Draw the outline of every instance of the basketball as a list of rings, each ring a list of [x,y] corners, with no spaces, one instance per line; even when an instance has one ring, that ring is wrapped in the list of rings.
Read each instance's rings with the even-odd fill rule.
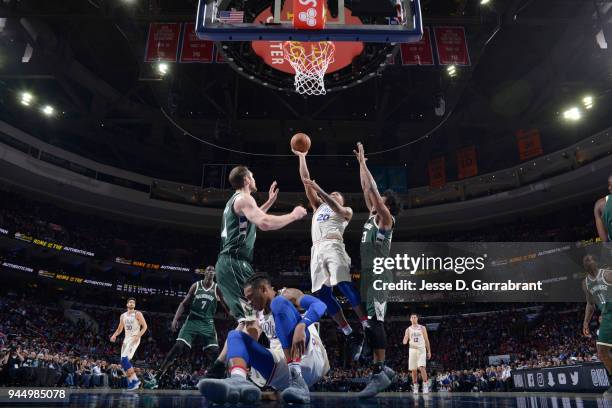
[[[304,153],[308,152],[311,146],[311,141],[308,135],[301,133],[296,133],[292,138],[290,143],[292,150],[295,150]]]

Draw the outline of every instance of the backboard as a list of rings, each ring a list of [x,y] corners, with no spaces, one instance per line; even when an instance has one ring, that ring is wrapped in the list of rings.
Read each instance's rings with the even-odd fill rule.
[[[200,0],[196,22],[196,32],[200,39],[214,41],[286,41],[317,41],[389,43],[407,43],[419,41],[423,33],[422,21],[419,0],[307,0],[311,3],[324,1],[334,18],[326,24],[325,29],[307,30],[295,28],[292,20],[281,14],[285,3],[293,0]],[[263,8],[269,8],[271,16],[263,23],[255,21],[255,16],[259,15]],[[346,10],[352,11],[352,15],[357,16],[361,19],[361,24],[351,24],[347,19]],[[401,6],[402,21],[393,18],[395,6]],[[385,13],[385,9],[392,11]]]

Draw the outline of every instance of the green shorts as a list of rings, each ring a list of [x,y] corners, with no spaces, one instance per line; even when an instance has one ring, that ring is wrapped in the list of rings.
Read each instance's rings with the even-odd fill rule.
[[[218,347],[217,334],[215,328],[213,319],[203,319],[189,315],[186,320],[181,329],[176,340],[184,342],[187,346],[191,348],[193,343],[199,338],[202,340],[204,349],[211,347]]]
[[[380,291],[374,289],[373,285],[376,280],[380,280],[384,282],[393,282],[393,275],[389,270],[381,274],[374,274],[373,269],[362,269],[360,276],[360,287],[362,299],[364,300],[367,314],[370,319],[376,318],[379,321],[384,321],[387,308],[388,296],[388,292],[380,290]]]
[[[255,315],[253,309],[248,305],[244,295],[244,285],[249,278],[255,274],[249,262],[226,255],[220,255],[215,266],[216,273],[217,285],[221,292],[224,302],[227,306],[231,314],[238,322],[246,320],[253,320]]]
[[[612,311],[607,311],[605,308],[601,316],[601,321],[600,326],[598,331],[597,344],[607,346],[612,348]]]

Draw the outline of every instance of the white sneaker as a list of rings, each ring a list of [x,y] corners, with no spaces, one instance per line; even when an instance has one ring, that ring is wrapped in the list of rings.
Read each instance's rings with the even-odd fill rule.
[[[412,386],[413,392],[414,394],[418,394],[418,384],[413,384]]]
[[[424,383],[423,386],[423,393],[425,394],[429,393],[429,388],[428,383]]]

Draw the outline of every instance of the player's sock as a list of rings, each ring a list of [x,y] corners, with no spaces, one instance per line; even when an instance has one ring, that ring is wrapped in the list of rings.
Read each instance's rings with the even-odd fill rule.
[[[296,372],[300,375],[302,375],[301,364],[301,359],[294,359],[288,361],[288,367],[290,371],[292,370]]]
[[[365,317],[360,318],[361,323],[364,330],[370,327],[370,323],[368,318],[364,316]]]
[[[129,376],[129,380],[132,381],[137,380],[137,377],[135,373],[133,373],[133,374]]]
[[[347,336],[351,335],[353,331],[350,325],[349,324],[345,324],[347,325],[341,327],[341,329],[345,336]]]
[[[247,372],[245,368],[241,366],[233,366],[232,368],[231,366],[230,373],[231,377],[241,377],[245,379],[246,379],[247,375]]]

